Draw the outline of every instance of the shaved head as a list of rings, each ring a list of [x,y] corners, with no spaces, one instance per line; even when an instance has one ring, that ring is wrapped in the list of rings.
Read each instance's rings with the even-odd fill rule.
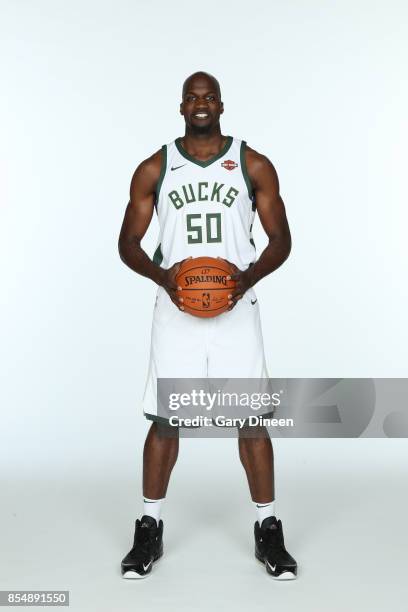
[[[180,114],[183,115],[186,125],[186,132],[200,136],[208,136],[208,134],[220,133],[220,116],[224,111],[219,82],[215,77],[208,73],[202,71],[198,71],[189,76],[184,82],[182,92],[182,99],[180,105]]]
[[[220,85],[217,79],[212,75],[203,71],[198,71],[189,76],[184,82],[182,92],[182,97],[184,98],[186,92],[192,87],[194,82],[206,81],[214,90],[217,94],[221,101],[221,94]]]

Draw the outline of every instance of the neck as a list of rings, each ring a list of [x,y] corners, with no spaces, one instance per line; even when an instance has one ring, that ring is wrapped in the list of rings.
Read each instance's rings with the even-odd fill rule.
[[[211,140],[222,137],[221,134],[221,130],[219,122],[208,131],[203,132],[191,126],[186,125],[184,138],[186,138],[202,142],[206,140]]]
[[[221,150],[225,143],[226,137],[221,134],[220,126],[218,123],[211,131],[203,133],[195,130],[188,126],[186,126],[185,134],[182,140],[182,145],[189,153],[198,157],[207,157],[211,155],[216,154]]]

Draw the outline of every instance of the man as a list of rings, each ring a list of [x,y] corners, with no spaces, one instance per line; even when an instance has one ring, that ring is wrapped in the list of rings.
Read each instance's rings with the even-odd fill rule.
[[[278,268],[290,254],[291,239],[283,202],[279,194],[278,177],[272,164],[266,157],[247,147],[245,142],[221,134],[220,117],[224,110],[218,81],[206,72],[196,72],[184,82],[180,112],[185,121],[185,135],[166,145],[138,166],[131,181],[130,197],[119,239],[120,257],[133,270],[159,285],[153,319],[150,364],[144,397],[144,415],[153,421],[145,443],[143,459],[144,515],[136,523],[133,547],[121,563],[122,575],[127,578],[140,578],[150,573],[154,562],[162,555],[163,524],[160,515],[170,476],[178,455],[179,435],[160,435],[160,427],[165,433],[172,428],[157,413],[156,383],[158,378],[197,378],[204,377],[267,378],[257,298],[252,288],[258,281]],[[273,450],[267,429],[262,428],[261,435],[254,437],[239,431],[239,454],[246,473],[257,516],[255,527],[255,554],[274,578],[291,579],[297,575],[297,563],[285,549],[281,521],[275,517]],[[229,311],[211,319],[201,319],[183,312],[183,300],[177,293],[176,275],[183,259],[204,255],[224,258],[232,264],[237,287],[229,296]],[[158,246],[152,261],[140,246],[156,207],[160,226]],[[251,233],[256,210],[270,241],[257,260]]]

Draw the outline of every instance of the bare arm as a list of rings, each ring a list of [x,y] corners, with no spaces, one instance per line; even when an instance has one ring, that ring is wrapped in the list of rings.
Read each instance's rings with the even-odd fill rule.
[[[248,148],[247,153],[247,168],[254,190],[256,207],[263,228],[268,237],[269,241],[267,246],[253,266],[250,267],[251,286],[265,276],[277,269],[288,258],[291,248],[291,238],[284,204],[279,192],[279,181],[275,168],[267,157],[259,154],[252,149]]]
[[[170,269],[166,270],[155,264],[148,256],[141,246],[141,242],[147,230],[153,215],[157,184],[159,179],[161,167],[161,150],[139,164],[132,178],[130,190],[130,200],[127,206],[119,238],[119,253],[123,262],[134,271],[152,280],[159,285],[163,286],[170,296],[173,302],[179,307],[179,299],[176,294],[177,286],[174,280],[181,262],[174,264]]]
[[[237,299],[240,299],[247,289],[255,285],[258,281],[278,268],[288,258],[291,248],[291,238],[285,210],[284,204],[279,192],[279,183],[276,171],[269,159],[248,147],[246,153],[247,170],[254,190],[256,206],[261,223],[269,239],[268,244],[256,262],[246,270],[242,272],[237,269],[233,277],[237,282],[237,286],[231,297],[231,308],[235,305]]]

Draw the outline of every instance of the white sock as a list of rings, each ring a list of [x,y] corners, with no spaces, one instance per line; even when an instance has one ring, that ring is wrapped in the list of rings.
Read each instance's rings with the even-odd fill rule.
[[[253,502],[256,512],[258,521],[260,526],[261,526],[264,519],[272,516],[276,516],[275,511],[275,500],[270,502]]]
[[[161,509],[162,503],[165,498],[155,500],[145,497],[143,498],[144,504],[144,509],[143,514],[151,517],[155,519],[158,525],[160,519]]]

